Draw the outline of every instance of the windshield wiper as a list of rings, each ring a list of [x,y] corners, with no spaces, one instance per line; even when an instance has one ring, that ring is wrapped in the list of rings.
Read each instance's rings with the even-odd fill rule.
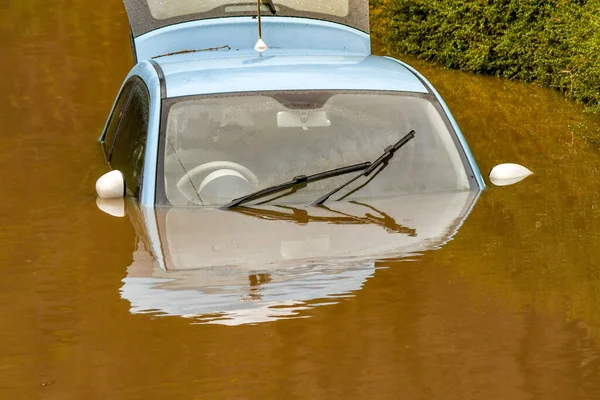
[[[266,188],[235,199],[220,208],[223,209],[230,209],[238,206],[244,203],[266,196],[300,185],[306,186],[308,183],[337,176],[342,175],[361,170],[365,170],[371,166],[371,162],[365,162],[363,163],[357,164],[330,170],[307,176],[305,175],[300,175],[295,177],[290,181],[280,184],[272,186]]]
[[[312,203],[311,206],[318,206],[323,204],[331,196],[363,176],[368,176],[378,167],[383,164],[384,164],[380,171],[386,166],[388,162],[393,156],[395,152],[415,136],[416,132],[412,129],[411,131],[394,144],[387,147],[382,155],[360,174],[351,179],[342,185],[336,188],[330,192],[324,195]]]

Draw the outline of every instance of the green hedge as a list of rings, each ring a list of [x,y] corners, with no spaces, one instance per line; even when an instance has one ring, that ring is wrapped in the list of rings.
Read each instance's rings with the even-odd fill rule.
[[[413,55],[442,64],[446,67],[522,80],[561,90],[571,97],[585,104],[595,112],[600,112],[600,0],[576,1],[558,0],[371,0],[375,32],[395,52]]]

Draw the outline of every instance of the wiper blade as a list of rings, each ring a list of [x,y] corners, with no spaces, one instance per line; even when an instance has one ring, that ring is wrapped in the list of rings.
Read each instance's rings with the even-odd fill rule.
[[[387,147],[382,155],[360,174],[354,177],[342,185],[336,188],[330,192],[322,196],[311,204],[311,206],[318,206],[323,204],[331,196],[363,176],[369,176],[378,167],[383,164],[386,164],[393,156],[395,152],[414,137],[416,133],[413,129],[411,131],[394,144]]]
[[[224,209],[230,209],[238,206],[244,203],[255,200],[262,197],[267,196],[298,185],[303,185],[302,187],[311,182],[346,174],[357,171],[366,169],[371,166],[371,162],[365,162],[363,163],[357,164],[330,170],[307,176],[305,175],[300,175],[287,182],[280,184],[268,187],[242,197],[233,200],[227,204],[219,208]]]

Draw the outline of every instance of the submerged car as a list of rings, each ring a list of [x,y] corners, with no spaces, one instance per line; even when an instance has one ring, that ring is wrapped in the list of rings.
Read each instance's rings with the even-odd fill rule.
[[[98,206],[113,215],[123,215],[123,197],[130,197],[129,214],[146,249],[152,254],[152,268],[131,267],[122,292],[136,310],[160,309],[158,291],[187,288],[212,294],[241,282],[262,281],[255,276],[267,274],[272,285],[302,275],[302,271],[329,277],[384,258],[400,258],[440,246],[452,235],[468,213],[485,184],[462,133],[441,97],[424,77],[408,65],[396,59],[371,55],[368,0],[178,1],[124,0],[131,29],[131,42],[136,63],[121,88],[100,139],[106,160],[113,170],[97,180]],[[207,311],[206,307],[175,306],[174,293],[163,295],[165,314],[183,314],[190,309]],[[339,293],[334,286],[325,292]],[[211,312],[222,312],[220,305]]]
[[[278,1],[262,5],[262,37],[269,47],[267,51],[255,51],[257,2],[229,1],[204,2],[192,1],[124,0],[130,23],[136,64],[123,84],[101,138],[106,159],[115,172],[97,183],[100,197],[124,196],[125,192],[139,199],[142,206],[197,206],[222,207],[243,196],[299,178],[283,198],[280,192],[268,194],[277,198],[277,203],[312,204],[360,172],[364,172],[391,147],[414,131],[403,146],[362,177],[326,200],[330,201],[466,190],[482,190],[485,185],[462,133],[440,96],[423,76],[403,62],[391,58],[371,55],[368,31],[368,0]],[[317,175],[334,169],[344,169],[334,174]],[[271,197],[260,196],[252,201],[265,202]]]

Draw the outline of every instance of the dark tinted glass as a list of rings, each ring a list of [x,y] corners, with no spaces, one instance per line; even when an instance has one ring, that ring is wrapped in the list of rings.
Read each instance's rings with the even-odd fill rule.
[[[110,155],[120,119],[127,100],[134,84],[129,82],[125,87],[119,96],[115,107],[110,117],[110,121],[105,135],[103,139],[103,144],[106,156],[110,161]]]
[[[123,119],[119,128],[114,149],[111,160],[111,166],[115,169],[120,170],[125,175],[127,191],[138,197],[141,186],[141,182],[148,123],[149,104],[148,95],[141,84],[136,84],[133,88],[132,97],[123,115]]]

